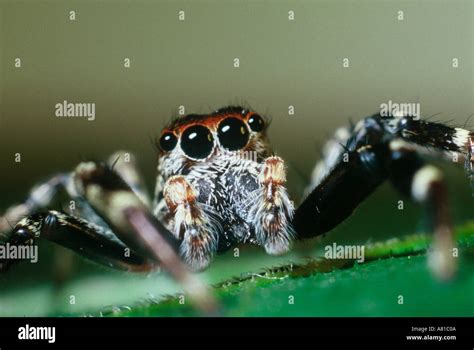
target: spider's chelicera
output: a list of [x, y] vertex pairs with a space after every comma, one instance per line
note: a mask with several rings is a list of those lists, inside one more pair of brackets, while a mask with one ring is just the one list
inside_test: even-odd
[[[159, 150], [157, 183], [153, 200], [149, 200], [132, 158], [112, 156], [109, 163], [83, 162], [71, 173], [59, 174], [33, 189], [26, 201], [7, 210], [0, 224], [4, 242], [27, 245], [42, 237], [71, 249], [88, 258], [111, 267], [133, 271], [150, 271], [161, 266], [196, 294], [198, 281], [187, 269], [202, 270], [209, 265], [215, 253], [223, 252], [240, 243], [261, 245], [268, 254], [281, 254], [288, 251], [293, 240], [315, 237], [329, 231], [349, 216], [357, 206], [383, 182], [388, 179], [401, 193], [426, 206], [431, 216], [434, 235], [433, 248], [429, 256], [429, 266], [438, 277], [449, 278], [454, 274], [456, 266], [452, 251], [455, 245], [448, 212], [446, 189], [441, 172], [433, 166], [425, 164], [421, 155], [430, 150], [447, 157], [454, 154], [464, 157], [470, 176], [473, 169], [474, 136], [469, 130], [407, 117], [385, 117], [378, 115], [367, 117], [355, 125], [339, 129], [323, 148], [323, 158], [315, 168], [306, 198], [296, 209], [285, 188], [286, 174], [284, 161], [273, 153], [267, 138], [267, 122], [263, 117], [242, 107], [227, 107], [205, 115], [189, 115], [175, 119], [162, 132], [157, 142]], [[46, 209], [60, 188], [64, 189], [79, 204], [73, 213]], [[12, 262], [3, 260], [1, 267], [5, 270]], [[9, 229], [9, 222], [17, 222], [13, 230]]]

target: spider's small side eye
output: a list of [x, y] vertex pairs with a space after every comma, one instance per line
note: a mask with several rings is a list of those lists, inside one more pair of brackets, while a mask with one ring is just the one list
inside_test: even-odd
[[246, 146], [249, 139], [249, 131], [247, 127], [243, 121], [237, 118], [233, 117], [229, 117], [221, 121], [218, 128], [218, 134], [219, 140], [223, 147], [231, 151], [239, 150]]
[[214, 147], [214, 141], [211, 133], [209, 129], [202, 125], [194, 125], [187, 128], [183, 133], [181, 137], [181, 148], [185, 154], [189, 157], [193, 159], [203, 159], [207, 158], [212, 151]]
[[252, 131], [259, 132], [263, 130], [265, 126], [265, 124], [263, 118], [257, 114], [252, 114], [248, 120], [248, 123]]
[[177, 139], [175, 135], [174, 134], [170, 132], [166, 132], [166, 133], [162, 135], [159, 141], [159, 144], [162, 150], [168, 152], [174, 149], [177, 143]]

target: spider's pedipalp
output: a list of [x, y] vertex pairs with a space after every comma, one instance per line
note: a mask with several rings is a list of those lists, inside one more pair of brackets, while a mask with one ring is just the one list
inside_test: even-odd
[[256, 239], [259, 244], [264, 247], [268, 254], [277, 255], [286, 253], [290, 248], [293, 237], [293, 229], [291, 224], [294, 208], [284, 185], [286, 181], [286, 171], [284, 161], [279, 157], [273, 156], [265, 159], [262, 170], [259, 176], [259, 182], [261, 187], [257, 189], [257, 195], [254, 199], [250, 207], [248, 217], [253, 223]]
[[202, 204], [197, 201], [198, 194], [191, 184], [189, 184], [183, 176], [176, 175], [168, 179], [164, 187], [164, 197], [169, 213], [164, 219], [173, 230], [175, 237], [181, 242], [179, 250], [181, 255], [185, 261], [192, 269], [197, 271], [205, 269], [211, 261], [213, 254], [217, 251], [219, 232], [213, 221], [208, 215]]

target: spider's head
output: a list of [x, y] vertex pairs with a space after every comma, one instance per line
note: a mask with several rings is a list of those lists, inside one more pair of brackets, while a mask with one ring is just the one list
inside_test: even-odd
[[190, 168], [195, 164], [199, 164], [221, 160], [231, 157], [246, 155], [258, 159], [263, 159], [268, 155], [269, 151], [266, 135], [266, 131], [268, 124], [266, 120], [256, 113], [241, 107], [226, 107], [209, 114], [198, 115], [194, 114], [184, 116], [176, 119], [163, 129], [158, 141], [161, 162], [174, 169]]

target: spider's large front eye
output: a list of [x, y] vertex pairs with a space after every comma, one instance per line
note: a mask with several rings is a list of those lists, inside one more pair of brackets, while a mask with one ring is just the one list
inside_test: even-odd
[[181, 147], [185, 154], [189, 157], [195, 159], [205, 159], [211, 153], [214, 146], [214, 143], [212, 135], [209, 129], [202, 125], [195, 125], [187, 128], [183, 133], [181, 137]]
[[168, 152], [174, 149], [177, 143], [177, 139], [175, 135], [174, 134], [170, 132], [166, 132], [160, 137], [159, 144], [162, 150]]
[[265, 126], [265, 124], [263, 118], [257, 114], [252, 114], [248, 120], [248, 123], [252, 131], [259, 132], [263, 130]]
[[239, 150], [246, 146], [249, 138], [249, 131], [247, 127], [243, 121], [237, 118], [233, 117], [229, 117], [220, 122], [218, 129], [218, 134], [219, 140], [223, 147], [231, 151]]

